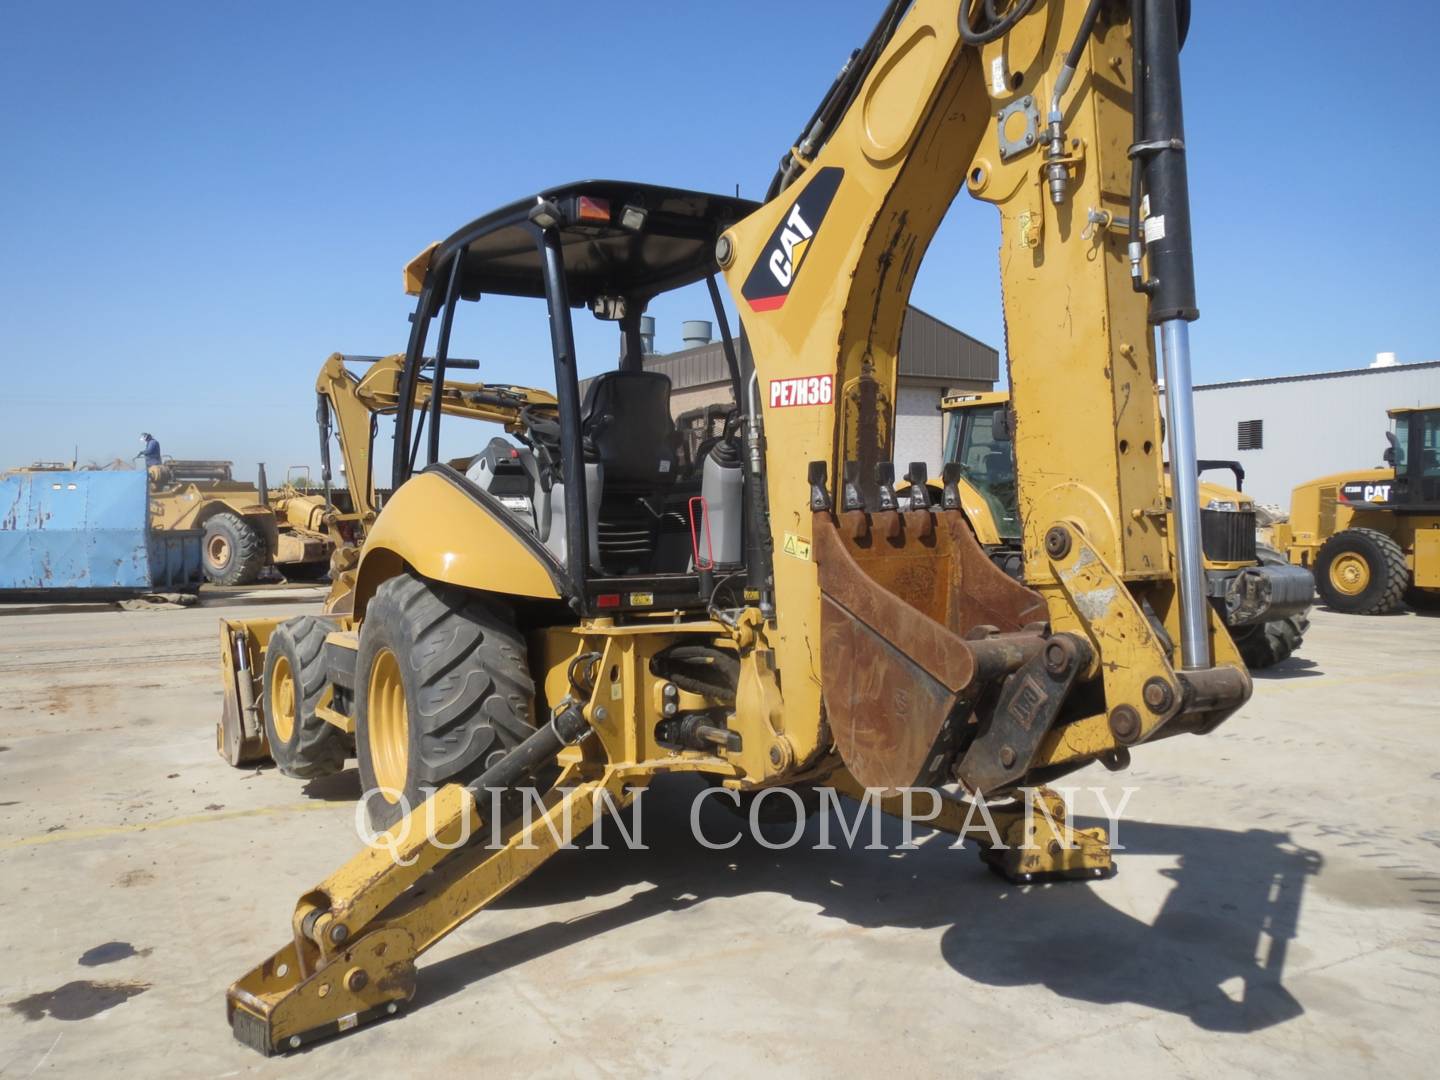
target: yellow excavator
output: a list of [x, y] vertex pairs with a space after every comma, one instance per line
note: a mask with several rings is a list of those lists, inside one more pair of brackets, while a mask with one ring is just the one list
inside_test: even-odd
[[[1257, 542], [1257, 513], [1253, 499], [1243, 493], [1244, 467], [1236, 460], [1199, 460], [1196, 465], [1201, 475], [1212, 470], [1230, 470], [1235, 478], [1235, 489], [1202, 479], [1198, 489], [1207, 593], [1224, 619], [1247, 667], [1253, 671], [1270, 667], [1290, 657], [1303, 641], [1316, 586], [1310, 571], [1290, 564], [1283, 553]], [[953, 478], [966, 519], [993, 560], [1014, 577], [1024, 576], [1015, 488], [1015, 469], [1008, 392], [947, 394], [940, 407], [946, 419], [943, 453], [944, 466], [959, 473]]]
[[[328, 626], [351, 609], [360, 546], [378, 514], [384, 493], [375, 484], [373, 460], [379, 417], [397, 415], [404, 354], [381, 357], [333, 353], [321, 365], [316, 386], [322, 493], [303, 497], [311, 512], [310, 529], [329, 539], [331, 586], [323, 606], [328, 619], [302, 623], [313, 631], [296, 643], [287, 631], [284, 639], [296, 648], [319, 647], [323, 637], [314, 636], [314, 627]], [[220, 621], [222, 712], [216, 731], [217, 752], [232, 766], [247, 766], [273, 758], [285, 774], [308, 779], [338, 771], [353, 748], [352, 732], [335, 729], [311, 732], [302, 753], [300, 735], [283, 709], [267, 709], [261, 687], [271, 635], [288, 620], [279, 617]], [[429, 409], [433, 400], [444, 415], [497, 424], [511, 431], [554, 422], [555, 400], [549, 392], [516, 386], [445, 380], [441, 394], [433, 395], [433, 381], [422, 372], [414, 389], [415, 408]], [[332, 442], [339, 445], [345, 487], [336, 489], [331, 452]], [[447, 367], [452, 370], [477, 370], [479, 361], [449, 357]], [[300, 501], [293, 496], [285, 505]]]
[[[623, 807], [660, 774], [696, 772], [740, 794], [822, 783], [901, 811], [901, 789], [930, 786], [940, 800], [933, 826], [963, 834], [975, 798], [990, 800], [996, 833], [977, 838], [989, 866], [1016, 881], [1104, 877], [1113, 865], [1103, 829], [1075, 829], [1048, 781], [1095, 762], [1120, 770], [1142, 743], [1211, 732], [1249, 699], [1252, 681], [1205, 587], [1194, 446], [1188, 325], [1196, 317], [1178, 57], [1189, 6], [1176, 0], [895, 0], [838, 77], [778, 170], [765, 202], [618, 180], [548, 187], [486, 214], [424, 251], [406, 268], [406, 286], [418, 296], [398, 385], [393, 490], [360, 548], [348, 612], [290, 632], [321, 644], [278, 665], [271, 636], [264, 693], [299, 731], [352, 730], [371, 822], [387, 832], [298, 899], [283, 945], [230, 987], [226, 1008], [236, 1038], [269, 1054], [396, 1014], [415, 992], [418, 956], [523, 879], [608, 807]], [[951, 484], [933, 502], [920, 482], [899, 500], [891, 457], [898, 341], [915, 273], [948, 207], [961, 190], [998, 208], [1024, 581], [1006, 575], [974, 539]], [[534, 298], [547, 317], [557, 401], [553, 421], [521, 424], [512, 467], [463, 470], [440, 456], [438, 406], [420, 407], [423, 383], [443, 384], [455, 320], [482, 327], [485, 293]], [[656, 296], [700, 282], [711, 292], [737, 408], [723, 435], [694, 460], [680, 453], [665, 375], [643, 369], [639, 318]], [[572, 317], [582, 311], [620, 324], [623, 355], [580, 394]], [[1174, 496], [1166, 506], [1155, 337], [1163, 360]], [[750, 349], [735, 348], [721, 288], [738, 309]], [[492, 843], [462, 842], [471, 827], [495, 830]], [[1027, 788], [1047, 812], [1025, 813]]]

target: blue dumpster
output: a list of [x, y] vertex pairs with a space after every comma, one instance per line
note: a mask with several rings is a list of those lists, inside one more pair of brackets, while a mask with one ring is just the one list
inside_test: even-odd
[[146, 474], [142, 471], [17, 472], [0, 478], [0, 591], [73, 590], [124, 592], [175, 591], [196, 587], [203, 579], [200, 530], [151, 531]]

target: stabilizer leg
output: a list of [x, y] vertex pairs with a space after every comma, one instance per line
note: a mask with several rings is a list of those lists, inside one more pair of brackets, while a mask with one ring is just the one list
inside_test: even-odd
[[[936, 789], [917, 790], [908, 802], [903, 794], [868, 796], [883, 812], [902, 819], [909, 813], [919, 823], [978, 843], [982, 860], [996, 873], [1017, 885], [1067, 880], [1092, 880], [1110, 877], [1116, 871], [1104, 828], [1076, 829], [1070, 825], [1067, 807], [1061, 795], [1044, 786], [1022, 790], [1014, 801], [991, 805], [963, 800]], [[843, 770], [830, 780], [842, 794], [864, 803], [868, 792]], [[938, 807], [929, 803], [927, 796], [938, 798]]]
[[[582, 836], [605, 806], [624, 807], [648, 778], [610, 769], [585, 779], [574, 766], [567, 768], [528, 824], [522, 819], [502, 831], [499, 847], [483, 847], [485, 811], [469, 788], [449, 784], [390, 830], [388, 847], [369, 847], [297, 903], [292, 941], [232, 985], [227, 994], [227, 1014], [236, 1038], [269, 1056], [395, 1014], [415, 994], [417, 956], [521, 881], [575, 837]], [[477, 832], [482, 834], [468, 845], [462, 839]]]
[[1115, 869], [1106, 831], [1102, 828], [1076, 829], [1071, 826], [1065, 800], [1051, 788], [1041, 786], [1030, 790], [1030, 797], [994, 808], [992, 814], [1004, 846], [981, 844], [981, 859], [994, 871], [1012, 883], [1027, 884], [1066, 880], [1093, 880], [1113, 876]]

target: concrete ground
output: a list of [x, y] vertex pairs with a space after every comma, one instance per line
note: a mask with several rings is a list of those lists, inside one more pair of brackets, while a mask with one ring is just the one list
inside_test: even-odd
[[[284, 593], [176, 612], [48, 611], [0, 616], [0, 1075], [235, 1076], [519, 1074], [732, 1074], [760, 1069], [787, 1075], [1205, 1075], [1243, 1073], [1432, 1075], [1440, 1046], [1433, 1005], [1440, 992], [1440, 771], [1435, 752], [1440, 710], [1440, 619], [1408, 615], [1364, 619], [1317, 612], [1302, 656], [1259, 679], [1252, 703], [1215, 735], [1142, 746], [1126, 774], [1087, 770], [1070, 782], [1136, 789], [1119, 828], [1120, 873], [1109, 881], [1017, 889], [935, 835], [910, 851], [768, 851], [750, 839], [725, 852], [704, 851], [688, 832], [691, 785], [671, 782], [644, 796], [644, 851], [569, 851], [427, 956], [413, 1008], [398, 1019], [269, 1062], [233, 1041], [224, 1019], [225, 986], [285, 941], [295, 898], [354, 852], [354, 772], [305, 785], [270, 770], [230, 770], [214, 753], [216, 616], [312, 610]], [[718, 806], [701, 819], [716, 840], [734, 826]], [[1079, 813], [1096, 813], [1096, 800], [1082, 792]]]

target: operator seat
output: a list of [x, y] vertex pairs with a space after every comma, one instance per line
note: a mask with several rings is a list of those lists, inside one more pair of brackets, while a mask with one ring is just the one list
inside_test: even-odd
[[616, 370], [601, 374], [589, 384], [581, 410], [582, 445], [587, 464], [598, 466], [601, 483], [597, 512], [590, 524], [601, 569], [613, 573], [642, 573], [656, 570], [657, 546], [662, 523], [667, 517], [664, 501], [674, 486], [679, 470], [679, 441], [670, 410], [670, 377], [658, 372]]
[[667, 375], [657, 372], [616, 371], [605, 372], [589, 384], [581, 411], [581, 432], [586, 457], [603, 465], [606, 488], [646, 492], [669, 488], [677, 472], [676, 431], [670, 412], [671, 381]]
[[985, 456], [985, 468], [987, 476], [991, 484], [1012, 482], [1014, 478], [1014, 461], [1013, 454], [996, 450], [992, 448]]

